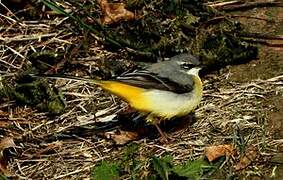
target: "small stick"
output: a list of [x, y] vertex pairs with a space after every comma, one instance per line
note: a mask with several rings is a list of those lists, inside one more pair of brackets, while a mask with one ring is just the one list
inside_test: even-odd
[[283, 7], [283, 3], [281, 2], [247, 2], [247, 3], [236, 5], [238, 4], [228, 4], [220, 6], [216, 6], [213, 8], [220, 10], [228, 12], [229, 11], [235, 11], [249, 9], [255, 8], [272, 7]]

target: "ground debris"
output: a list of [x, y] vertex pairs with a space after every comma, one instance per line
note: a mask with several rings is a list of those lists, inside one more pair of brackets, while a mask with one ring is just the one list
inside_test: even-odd
[[[59, 0], [53, 2], [67, 12], [67, 16], [54, 11], [40, 1], [33, 1], [27, 6], [14, 7], [10, 5], [3, 7], [7, 2], [0, 3], [1, 14], [0, 45], [0, 63], [1, 85], [8, 86], [12, 89], [16, 88], [15, 77], [30, 65], [42, 73], [57, 73], [108, 79], [128, 71], [140, 60], [148, 62], [162, 61], [182, 52], [192, 52], [200, 57], [201, 62], [218, 69], [232, 62], [246, 62], [256, 56], [258, 50], [253, 46], [242, 41], [238, 33], [242, 33], [242, 25], [246, 23], [248, 27], [280, 37], [280, 26], [273, 26], [273, 22], [282, 23], [282, 13], [269, 8], [259, 8], [252, 11], [254, 19], [244, 17], [244, 12], [240, 12], [241, 17], [233, 14], [233, 18], [206, 7], [201, 0], [166, 1], [162, 0], [123, 1], [126, 9], [135, 14], [135, 19], [111, 24], [103, 24], [98, 20], [104, 17], [97, 1], [65, 1]], [[182, 172], [189, 168], [190, 163], [204, 155], [204, 148], [212, 144], [233, 145], [238, 148], [234, 142], [240, 138], [235, 136], [235, 127], [239, 127], [244, 140], [243, 147], [255, 146], [259, 148], [264, 159], [282, 149], [282, 131], [280, 119], [269, 115], [276, 112], [278, 117], [283, 111], [278, 99], [282, 99], [282, 65], [281, 60], [282, 48], [273, 49], [262, 45], [259, 60], [241, 65], [227, 67], [204, 77], [204, 96], [195, 118], [189, 118], [176, 130], [174, 120], [161, 125], [172, 139], [168, 144], [160, 144], [157, 140], [156, 129], [150, 128], [134, 141], [139, 147], [127, 161], [127, 167], [121, 171], [121, 179], [145, 179], [152, 175], [152, 167], [144, 158], [153, 155], [160, 159], [170, 153], [173, 165], [180, 165], [188, 161]], [[114, 115], [118, 115], [127, 107], [122, 101], [94, 86], [80, 82], [57, 80], [47, 82], [47, 86], [53, 85], [62, 91], [66, 105], [63, 114], [50, 117], [45, 113], [34, 109], [34, 105], [19, 105], [18, 101], [6, 97], [0, 98], [0, 134], [4, 137], [12, 134], [18, 147], [12, 160], [7, 163], [17, 178], [36, 179], [78, 179], [89, 178], [93, 171], [93, 167], [108, 159], [115, 163], [118, 157], [122, 157], [124, 146], [118, 146], [112, 141], [98, 135], [93, 128], [99, 120], [113, 120]], [[271, 170], [269, 161], [262, 163], [253, 158], [241, 167], [246, 167], [242, 170], [235, 171], [235, 159], [227, 158], [219, 170], [223, 172], [219, 178], [250, 178], [249, 170], [253, 168], [263, 174], [271, 175]], [[135, 127], [137, 122], [131, 121], [123, 121], [124, 124]], [[23, 91], [32, 92], [36, 86], [26, 86]], [[276, 167], [280, 171], [280, 160], [273, 159]], [[127, 116], [122, 120], [132, 120], [133, 116]], [[114, 46], [113, 39], [119, 42], [120, 46]], [[24, 97], [29, 100], [34, 100], [33, 95]], [[139, 169], [142, 173], [134, 173]], [[232, 79], [236, 74], [238, 79]], [[41, 104], [46, 99], [40, 99]], [[95, 115], [102, 115], [98, 119]], [[273, 121], [274, 127], [269, 124]], [[134, 132], [140, 134], [138, 129]], [[45, 98], [50, 94], [46, 93]]]
[[2, 137], [0, 140], [0, 170], [1, 174], [4, 173], [2, 174], [8, 177], [12, 175], [12, 172], [7, 168], [8, 164], [8, 160], [9, 160], [5, 154], [4, 155], [4, 150], [8, 149], [9, 148], [16, 147], [16, 146], [12, 137]]
[[106, 24], [110, 24], [118, 22], [122, 20], [126, 21], [129, 20], [133, 20], [134, 18], [134, 13], [131, 12], [125, 9], [125, 5], [122, 3], [108, 3], [107, 0], [98, 0], [98, 4], [99, 3], [102, 10], [104, 14], [104, 16], [102, 19], [102, 23]]
[[118, 130], [113, 133], [109, 132], [105, 132], [103, 135], [108, 139], [109, 139], [113, 140], [116, 144], [121, 145], [123, 145], [127, 143], [132, 141], [137, 140], [138, 136], [138, 134], [134, 132], [122, 131], [123, 130]]
[[219, 145], [211, 146], [207, 147], [204, 149], [205, 155], [211, 163], [211, 161], [213, 161], [218, 158], [222, 156], [224, 156], [228, 157], [233, 155], [235, 150], [232, 145], [228, 144], [224, 145]]
[[45, 112], [49, 112], [54, 115], [63, 113], [65, 108], [64, 102], [60, 95], [59, 91], [55, 88], [51, 88], [46, 80], [42, 79], [37, 79], [33, 78], [28, 75], [23, 75], [18, 77], [16, 84], [12, 87], [6, 80], [1, 80], [0, 97], [3, 98], [7, 98], [11, 100], [15, 100], [18, 104], [27, 105], [38, 108], [40, 110]]
[[256, 158], [258, 154], [257, 149], [255, 146], [251, 146], [249, 147], [248, 147], [244, 154], [241, 157], [239, 162], [234, 166], [235, 170], [241, 170], [249, 166]]

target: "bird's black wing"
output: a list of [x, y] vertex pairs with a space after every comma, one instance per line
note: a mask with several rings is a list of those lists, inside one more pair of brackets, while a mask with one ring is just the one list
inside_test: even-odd
[[179, 83], [173, 81], [168, 78], [161, 77], [156, 75], [156, 74], [146, 71], [134, 71], [136, 72], [128, 73], [124, 74], [118, 77], [116, 77], [115, 81], [123, 82], [124, 83], [135, 86], [147, 89], [157, 89], [162, 90], [169, 91], [180, 94], [190, 92], [192, 89], [192, 84], [185, 85], [177, 84]]

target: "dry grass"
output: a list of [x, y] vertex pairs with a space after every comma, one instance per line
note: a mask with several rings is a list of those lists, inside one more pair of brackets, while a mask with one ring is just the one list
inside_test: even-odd
[[[268, 97], [274, 95], [283, 96], [283, 76], [279, 76], [268, 80], [258, 80], [243, 84], [238, 84], [231, 82], [231, 87], [227, 87], [227, 83], [221, 83], [221, 79], [228, 74], [224, 74], [218, 78], [220, 83], [210, 90], [206, 90], [201, 106], [196, 112], [197, 122], [191, 126], [177, 132], [170, 134], [173, 140], [168, 144], [161, 144], [157, 141], [144, 139], [135, 142], [140, 145], [140, 156], [148, 154], [154, 154], [161, 157], [164, 153], [169, 153], [173, 155], [175, 162], [183, 162], [188, 159], [194, 159], [204, 156], [203, 151], [206, 146], [214, 144], [220, 144], [233, 143], [239, 149], [248, 147], [252, 145], [256, 146], [260, 153], [262, 160], [257, 160], [250, 169], [257, 168], [264, 170], [270, 165], [261, 162], [268, 159], [272, 154], [276, 153], [276, 147], [283, 143], [281, 139], [273, 139], [267, 128], [268, 121], [267, 116], [268, 112], [276, 107], [265, 107], [264, 103]], [[89, 177], [90, 168], [95, 166], [96, 163], [104, 159], [118, 157], [124, 147], [115, 147], [112, 141], [103, 139], [94, 139], [91, 137], [84, 138], [80, 137], [74, 137], [67, 140], [54, 141], [49, 143], [36, 141], [49, 134], [51, 135], [62, 132], [71, 127], [84, 125], [88, 123], [99, 121], [99, 118], [93, 118], [94, 112], [89, 111], [85, 112], [86, 107], [83, 107], [90, 103], [95, 103], [88, 98], [89, 94], [95, 94], [91, 98], [108, 99], [108, 104], [115, 104], [112, 100], [112, 96], [106, 96], [98, 89], [91, 87], [91, 90], [78, 92], [77, 91], [82, 84], [74, 83], [70, 83], [70, 89], [66, 87], [65, 92], [77, 92], [75, 100], [77, 105], [69, 105], [70, 111], [56, 118], [52, 119], [48, 118], [42, 114], [32, 112], [28, 113], [30, 109], [20, 109], [21, 113], [15, 112], [12, 108], [10, 114], [9, 121], [13, 121], [20, 139], [26, 138], [30, 141], [22, 141], [17, 148], [19, 154], [10, 165], [11, 168], [17, 176], [28, 178], [68, 178]], [[228, 162], [228, 165], [222, 165], [228, 172], [236, 162], [234, 159]], [[204, 87], [208, 87], [212, 85], [207, 79]], [[27, 122], [28, 125], [20, 123], [21, 120]], [[242, 137], [246, 142], [239, 142]], [[99, 107], [99, 102], [95, 104]], [[87, 116], [91, 118], [83, 118]]]
[[[89, 177], [91, 168], [104, 159], [118, 157], [124, 147], [115, 145], [112, 141], [96, 137], [81, 137], [75, 136], [69, 139], [48, 142], [43, 139], [49, 135], [59, 134], [71, 128], [106, 120], [102, 117], [117, 113], [125, 108], [125, 104], [116, 98], [104, 92], [100, 88], [87, 85], [80, 82], [59, 80], [55, 84], [64, 92], [68, 107], [66, 113], [57, 117], [50, 117], [44, 113], [40, 113], [30, 107], [19, 107], [15, 102], [2, 100], [0, 106], [1, 130], [2, 136], [12, 136], [16, 140], [17, 146], [13, 160], [9, 163], [9, 167], [16, 177], [27, 179], [80, 179]], [[194, 159], [204, 156], [203, 151], [206, 146], [214, 144], [234, 144], [239, 150], [253, 145], [257, 147], [261, 158], [257, 159], [248, 169], [252, 171], [258, 168], [260, 175], [264, 175], [266, 170], [268, 175], [271, 173], [270, 164], [264, 162], [276, 152], [276, 148], [283, 144], [283, 139], [274, 139], [268, 127], [268, 114], [276, 108], [273, 104], [267, 103], [269, 96], [283, 96], [283, 75], [265, 80], [252, 80], [246, 83], [237, 83], [229, 80], [229, 72], [224, 72], [219, 75], [211, 75], [204, 77], [205, 92], [201, 105], [196, 111], [197, 122], [177, 132], [171, 133], [172, 141], [167, 144], [161, 144], [156, 140], [141, 139], [135, 142], [139, 144], [139, 155], [154, 154], [159, 157], [168, 152], [173, 155], [175, 163], [182, 162], [187, 159]], [[27, 62], [27, 53], [47, 50], [53, 50], [58, 51], [65, 50], [67, 46], [77, 44], [83, 38], [68, 29], [67, 17], [57, 16], [48, 18], [38, 21], [26, 21], [12, 13], [8, 15], [0, 14], [1, 18], [0, 23], [4, 25], [0, 28], [0, 72], [3, 77], [9, 76], [20, 71]], [[117, 55], [106, 51], [94, 41], [87, 54], [80, 53], [78, 62], [92, 69], [96, 59]], [[221, 167], [228, 172], [234, 171], [232, 165], [236, 164], [238, 158], [226, 160]], [[237, 172], [246, 176], [248, 171]], [[84, 61], [88, 56], [92, 57], [91, 61]], [[148, 163], [142, 168], [147, 169]]]

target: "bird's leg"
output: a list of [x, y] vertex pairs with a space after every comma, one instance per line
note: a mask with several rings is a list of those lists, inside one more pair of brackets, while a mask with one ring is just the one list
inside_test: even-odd
[[159, 124], [161, 120], [159, 119], [158, 119], [152, 115], [148, 115], [147, 118], [147, 122], [149, 122], [153, 124], [156, 128], [161, 136], [163, 142], [167, 143], [169, 142], [167, 136], [161, 129], [158, 124]]
[[167, 136], [160, 128], [156, 122], [154, 124], [158, 131], [161, 136], [162, 140], [167, 143], [169, 142]]

